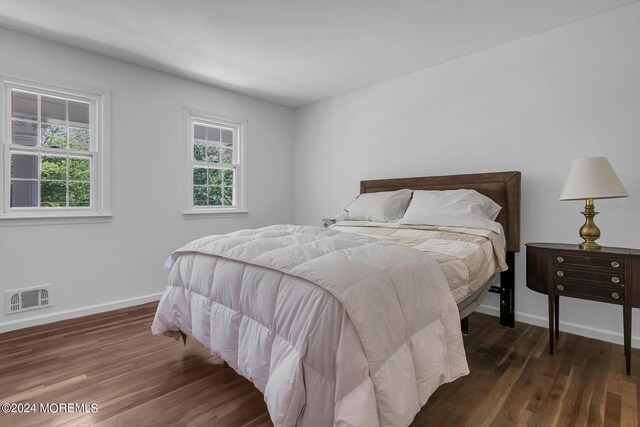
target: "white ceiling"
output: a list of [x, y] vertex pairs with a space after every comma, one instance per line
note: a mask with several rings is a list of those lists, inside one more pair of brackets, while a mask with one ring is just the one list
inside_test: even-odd
[[38, 35], [75, 46], [292, 107], [296, 107], [419, 70], [480, 50], [593, 15], [637, 0], [238, 0], [0, 0], [0, 26]]

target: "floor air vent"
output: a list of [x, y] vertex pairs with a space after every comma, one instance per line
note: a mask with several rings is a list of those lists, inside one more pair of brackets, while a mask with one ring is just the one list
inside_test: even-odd
[[45, 285], [37, 288], [30, 288], [5, 291], [5, 314], [10, 314], [52, 306], [52, 285]]

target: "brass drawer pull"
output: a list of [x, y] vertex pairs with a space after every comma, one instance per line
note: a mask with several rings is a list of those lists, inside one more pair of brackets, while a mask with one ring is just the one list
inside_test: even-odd
[[617, 268], [620, 266], [620, 263], [616, 261], [612, 261], [611, 264], [612, 267]]
[[620, 294], [617, 292], [612, 292], [611, 296], [613, 299], [618, 300], [620, 298]]
[[616, 284], [620, 282], [620, 278], [618, 277], [612, 277], [611, 280], [613, 283], [617, 283]]
[[559, 284], [558, 283], [557, 288], [559, 291], [564, 291], [565, 287], [561, 284]]
[[562, 256], [558, 256], [557, 259], [558, 262], [560, 263], [564, 262], [564, 258]]
[[562, 270], [558, 270], [560, 271], [556, 271], [558, 272], [556, 273], [558, 277], [562, 277], [564, 276], [564, 272]]

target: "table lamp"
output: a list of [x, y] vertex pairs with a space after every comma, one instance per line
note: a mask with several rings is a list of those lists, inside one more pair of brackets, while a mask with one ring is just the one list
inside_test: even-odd
[[593, 199], [628, 197], [628, 194], [606, 157], [589, 157], [573, 160], [561, 194], [559, 200], [585, 200], [585, 209], [583, 213], [586, 220], [578, 232], [584, 241], [579, 245], [581, 249], [595, 250], [600, 249], [600, 245], [594, 241], [600, 237], [600, 231], [593, 221], [593, 217], [598, 213], [594, 208]]

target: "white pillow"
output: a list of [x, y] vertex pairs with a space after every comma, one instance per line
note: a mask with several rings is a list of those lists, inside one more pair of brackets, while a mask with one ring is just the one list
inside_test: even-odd
[[360, 194], [357, 199], [346, 208], [350, 220], [376, 221], [379, 222], [393, 222], [401, 218], [405, 212], [412, 194], [412, 190], [405, 189], [395, 191]]
[[414, 191], [413, 196], [409, 210], [413, 213], [443, 213], [447, 214], [468, 213], [476, 214], [494, 221], [502, 207], [491, 199], [474, 190], [466, 189], [460, 189], [458, 190], [441, 190], [428, 191], [418, 190]]
[[502, 233], [502, 227], [494, 221], [501, 209], [499, 205], [489, 198], [473, 190], [461, 190], [427, 191], [418, 190], [414, 191], [412, 200], [403, 217], [399, 222], [401, 224], [451, 226], [488, 229], [497, 233]]

